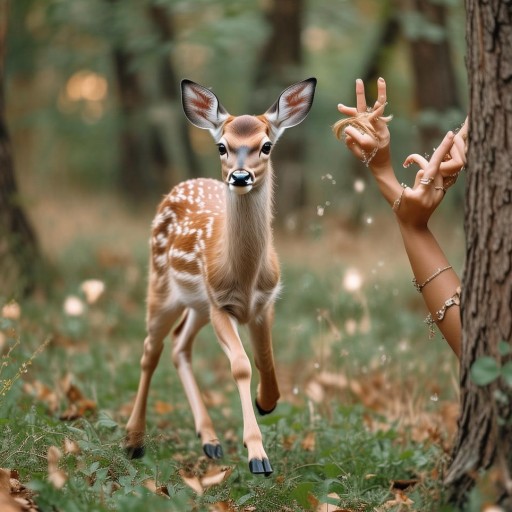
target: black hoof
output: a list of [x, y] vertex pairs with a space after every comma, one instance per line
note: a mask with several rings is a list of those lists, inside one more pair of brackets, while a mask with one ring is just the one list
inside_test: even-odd
[[143, 457], [145, 453], [145, 449], [144, 445], [139, 447], [127, 447], [125, 448], [126, 454], [129, 459], [139, 459]]
[[273, 470], [269, 461], [266, 457], [262, 460], [258, 459], [251, 459], [249, 462], [249, 468], [252, 474], [263, 474], [266, 476], [272, 475]]
[[203, 450], [204, 452], [209, 458], [214, 459], [219, 459], [223, 457], [223, 453], [222, 446], [219, 444], [212, 444], [208, 443], [203, 445]]
[[261, 408], [256, 399], [255, 400], [255, 405], [258, 411], [261, 416], [267, 415], [273, 412], [275, 409], [277, 405], [277, 403], [272, 409], [268, 410], [265, 410]]

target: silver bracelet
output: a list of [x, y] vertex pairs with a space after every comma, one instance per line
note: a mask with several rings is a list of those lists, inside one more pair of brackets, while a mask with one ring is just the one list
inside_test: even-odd
[[421, 292], [424, 287], [431, 281], [443, 272], [453, 267], [449, 265], [443, 268], [439, 268], [429, 277], [421, 284], [418, 284], [418, 283], [415, 277], [413, 277], [412, 281], [414, 286], [418, 292]]
[[[446, 312], [448, 308], [455, 305], [458, 306], [460, 305], [460, 296], [461, 290], [459, 286], [455, 292], [453, 296], [446, 300], [442, 306], [434, 315], [430, 314], [426, 317], [425, 322], [429, 327], [429, 339], [432, 339], [435, 333], [434, 334], [433, 326], [444, 319]], [[435, 315], [435, 320], [433, 319]]]

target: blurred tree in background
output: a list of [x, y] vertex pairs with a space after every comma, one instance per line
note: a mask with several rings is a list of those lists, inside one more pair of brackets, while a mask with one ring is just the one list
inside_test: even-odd
[[0, 4], [0, 272], [1, 294], [7, 298], [29, 292], [35, 285], [37, 269], [41, 262], [41, 257], [36, 236], [24, 210], [16, 179], [10, 138], [5, 115], [4, 70], [4, 62], [6, 51], [6, 38], [8, 19], [8, 3], [3, 0]]
[[[322, 0], [251, 1], [245, 0], [18, 0], [11, 2], [5, 72], [7, 98], [6, 117], [10, 127], [21, 192], [28, 214], [37, 202], [102, 193], [122, 198], [132, 209], [154, 204], [175, 182], [200, 175], [218, 177], [219, 171], [216, 149], [208, 134], [187, 124], [181, 109], [179, 81], [186, 77], [213, 88], [231, 113], [261, 113], [286, 85], [312, 75], [320, 80], [314, 105], [306, 123], [280, 140], [274, 156], [279, 174], [276, 207], [282, 226], [309, 229], [325, 213], [332, 212], [355, 228], [362, 223], [362, 211], [380, 204], [373, 186], [354, 194], [354, 182], [367, 179], [365, 172], [329, 133], [337, 117], [337, 102], [353, 103], [355, 78], [373, 79], [382, 74], [388, 82], [395, 164], [399, 164], [407, 153], [431, 147], [430, 137], [455, 126], [465, 118], [464, 17], [462, 1], [404, 0], [363, 0], [359, 2]], [[447, 207], [458, 207], [463, 195], [456, 191], [447, 198]], [[413, 177], [403, 170], [405, 182]]]

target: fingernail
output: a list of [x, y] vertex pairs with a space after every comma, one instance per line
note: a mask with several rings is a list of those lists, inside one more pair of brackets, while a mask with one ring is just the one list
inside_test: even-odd
[[385, 80], [381, 77], [379, 77], [378, 79], [379, 81], [383, 81]]
[[338, 106], [338, 108], [343, 108], [344, 106], [344, 105], [340, 103], [336, 106]]

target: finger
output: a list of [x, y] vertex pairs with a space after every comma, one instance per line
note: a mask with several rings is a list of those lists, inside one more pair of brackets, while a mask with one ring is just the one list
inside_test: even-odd
[[374, 109], [376, 109], [378, 105], [376, 104], [385, 105], [387, 102], [387, 97], [386, 84], [385, 80], [381, 77], [380, 77], [377, 82], [377, 86], [378, 98], [374, 106]]
[[459, 134], [464, 141], [467, 140], [468, 130], [468, 119], [466, 116], [466, 118], [460, 129], [457, 134], [458, 136]]
[[449, 153], [453, 144], [454, 135], [452, 131], [449, 131], [445, 136], [442, 141], [440, 145], [436, 148], [429, 162], [429, 166], [433, 172], [429, 172], [429, 175], [435, 175], [439, 169], [445, 155]]
[[356, 83], [356, 98], [357, 112], [361, 113], [362, 112], [366, 112], [367, 106], [366, 102], [364, 84], [362, 80], [357, 78]]
[[381, 104], [377, 101], [375, 104], [375, 110], [369, 115], [368, 119], [372, 121], [381, 116], [384, 112], [385, 106], [386, 108], [387, 103]]
[[347, 137], [351, 137], [356, 143], [362, 147], [362, 149], [367, 149], [371, 148], [375, 146], [377, 142], [370, 134], [363, 133], [356, 128], [350, 125], [345, 129], [345, 133]]
[[420, 168], [424, 170], [428, 165], [428, 160], [422, 156], [418, 154], [410, 154], [405, 160], [403, 164], [403, 167], [407, 168], [408, 167], [414, 163], [416, 163]]
[[340, 103], [337, 107], [339, 112], [341, 113], [352, 117], [356, 116], [358, 112], [356, 108], [346, 106]]

